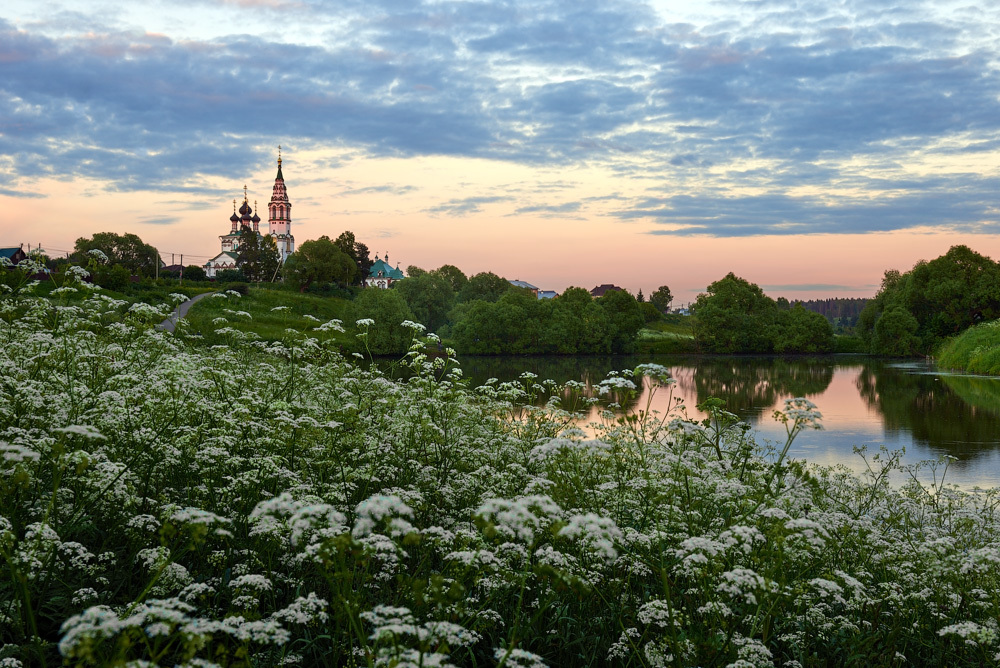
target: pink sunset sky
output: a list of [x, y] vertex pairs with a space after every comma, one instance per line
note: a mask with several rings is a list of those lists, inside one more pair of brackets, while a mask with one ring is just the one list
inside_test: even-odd
[[804, 3], [690, 4], [686, 10], [658, 2], [356, 2], [166, 1], [151, 7], [109, 7], [88, 1], [38, 3], [15, 0], [0, 12], [0, 245], [40, 245], [54, 255], [71, 250], [76, 238], [103, 231], [136, 233], [170, 260], [201, 264], [217, 253], [236, 197], [267, 207], [280, 143], [296, 242], [350, 230], [371, 249], [403, 267], [454, 264], [469, 274], [487, 270], [550, 290], [610, 283], [648, 294], [665, 283], [681, 305], [731, 271], [787, 299], [873, 296], [886, 269], [906, 270], [959, 244], [999, 258], [1000, 59], [993, 34], [1000, 26], [1000, 8], [983, 3]]

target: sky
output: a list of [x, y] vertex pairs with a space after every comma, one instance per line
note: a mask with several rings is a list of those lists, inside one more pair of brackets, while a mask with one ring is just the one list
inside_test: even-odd
[[97, 231], [132, 232], [156, 246], [168, 261], [200, 264], [217, 254], [236, 197], [267, 207], [280, 149], [297, 243], [348, 230], [393, 265], [433, 268], [452, 263], [469, 274], [490, 271], [552, 290], [609, 283], [647, 294], [666, 284], [681, 305], [730, 271], [788, 299], [873, 296], [886, 269], [905, 270], [960, 243], [1000, 259], [1000, 1], [820, 0], [698, 2], [603, 0], [150, 0], [146, 2], [7, 0], [0, 7], [0, 246], [38, 244], [56, 256]]

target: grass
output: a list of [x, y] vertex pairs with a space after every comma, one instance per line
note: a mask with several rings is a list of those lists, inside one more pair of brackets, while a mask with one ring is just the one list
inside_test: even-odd
[[1000, 320], [978, 324], [948, 341], [941, 347], [936, 360], [937, 364], [943, 367], [977, 374], [1000, 375]]
[[667, 354], [690, 353], [695, 352], [695, 345], [691, 317], [673, 314], [667, 314], [662, 321], [647, 324], [639, 333], [636, 344], [636, 351], [643, 354]]
[[272, 288], [250, 287], [247, 295], [240, 296], [230, 293], [223, 297], [209, 297], [194, 304], [186, 317], [188, 331], [200, 333], [208, 344], [218, 344], [228, 341], [227, 333], [218, 334], [220, 322], [212, 322], [224, 317], [228, 322], [224, 325], [253, 335], [265, 341], [282, 341], [292, 334], [299, 337], [306, 332], [322, 341], [331, 340], [342, 346], [351, 345], [355, 341], [344, 333], [335, 331], [321, 332], [314, 330], [321, 324], [335, 319], [346, 320], [350, 302], [342, 298], [319, 296]]

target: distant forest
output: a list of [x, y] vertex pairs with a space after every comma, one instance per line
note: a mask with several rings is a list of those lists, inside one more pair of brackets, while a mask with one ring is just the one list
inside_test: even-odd
[[803, 301], [799, 302], [808, 310], [819, 313], [827, 318], [837, 331], [851, 330], [857, 324], [859, 315], [869, 300], [865, 298], [831, 298], [826, 299]]

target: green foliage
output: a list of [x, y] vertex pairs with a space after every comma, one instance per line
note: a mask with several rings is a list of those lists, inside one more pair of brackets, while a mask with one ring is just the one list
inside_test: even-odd
[[334, 282], [347, 286], [357, 277], [359, 271], [357, 263], [337, 245], [324, 235], [317, 239], [304, 242], [298, 248], [286, 261], [283, 272], [287, 280], [304, 292], [312, 283], [323, 283]]
[[776, 322], [774, 345], [774, 351], [778, 353], [827, 353], [834, 350], [834, 337], [832, 325], [824, 316], [804, 308], [802, 304], [797, 304], [793, 307], [779, 312]]
[[349, 231], [345, 231], [333, 242], [337, 247], [355, 263], [357, 270], [352, 276], [351, 281], [360, 285], [368, 277], [373, 261], [371, 260], [368, 247], [364, 244], [357, 241], [354, 234]]
[[185, 281], [203, 281], [207, 280], [207, 276], [203, 267], [196, 265], [189, 265], [184, 268], [183, 277]]
[[235, 269], [225, 269], [217, 271], [215, 275], [215, 279], [217, 283], [221, 284], [237, 282], [244, 283], [248, 280], [242, 269], [237, 268]]
[[501, 296], [513, 287], [507, 280], [490, 272], [482, 272], [469, 278], [459, 291], [458, 302], [468, 302], [476, 300], [481, 300], [489, 302], [497, 302]]
[[402, 295], [396, 290], [389, 290], [374, 288], [365, 288], [357, 297], [351, 305], [350, 313], [353, 321], [365, 319], [371, 320], [373, 324], [360, 326], [361, 342], [360, 346], [371, 355], [400, 355], [406, 352], [412, 340], [413, 331], [400, 325], [405, 321], [412, 321], [414, 316]]
[[131, 274], [122, 264], [114, 264], [110, 266], [101, 266], [94, 269], [93, 274], [94, 282], [102, 287], [119, 292], [123, 292], [128, 288], [131, 281]]
[[640, 308], [640, 312], [643, 318], [644, 324], [648, 324], [663, 321], [664, 317], [663, 313], [652, 304], [649, 302], [642, 301], [637, 298]]
[[440, 267], [432, 272], [445, 278], [451, 286], [454, 293], [458, 295], [462, 289], [468, 282], [467, 275], [454, 265], [446, 264]]
[[694, 334], [699, 350], [711, 353], [770, 353], [774, 347], [774, 328], [778, 312], [776, 302], [765, 295], [758, 286], [730, 273], [725, 277], [711, 284], [705, 294], [700, 294], [691, 310], [694, 317]]
[[120, 235], [112, 232], [99, 232], [89, 238], [81, 237], [76, 240], [74, 250], [74, 257], [77, 263], [87, 266], [89, 260], [88, 252], [92, 250], [98, 250], [106, 256], [108, 265], [121, 264], [132, 274], [149, 276], [155, 273], [156, 264], [159, 260], [158, 253], [154, 247], [143, 242], [137, 235], [130, 233]]
[[639, 302], [632, 295], [625, 291], [615, 290], [607, 293], [597, 300], [597, 304], [603, 309], [608, 319], [610, 335], [610, 351], [616, 354], [634, 351], [636, 338], [645, 321]]
[[919, 325], [915, 317], [902, 306], [893, 306], [881, 314], [875, 325], [871, 345], [871, 349], [874, 354], [889, 356], [909, 356], [918, 355], [922, 343], [917, 335]]
[[648, 301], [661, 312], [665, 314], [669, 312], [673, 297], [669, 287], [665, 285], [663, 285], [653, 292]]
[[270, 235], [262, 236], [247, 226], [243, 226], [240, 233], [238, 253], [236, 261], [237, 268], [242, 271], [248, 281], [255, 282], [271, 282], [275, 279], [280, 263], [280, 256], [275, 239]]
[[1000, 320], [993, 320], [968, 329], [958, 336], [946, 342], [941, 349], [936, 360], [939, 366], [951, 369], [956, 369], [971, 373], [993, 375], [1000, 375]]
[[455, 294], [452, 285], [446, 276], [435, 272], [422, 272], [415, 275], [409, 272], [408, 278], [394, 285], [394, 290], [400, 294], [417, 320], [431, 331], [436, 332], [447, 323], [449, 310], [454, 306]]
[[[911, 349], [911, 354], [926, 354], [931, 352], [945, 339], [959, 333], [974, 324], [1000, 317], [1000, 264], [963, 246], [954, 246], [944, 255], [928, 262], [921, 261], [905, 274], [892, 270], [886, 272], [879, 293], [867, 303], [859, 317], [857, 328], [871, 352], [878, 354], [888, 346], [894, 350]], [[897, 308], [903, 309], [915, 319], [917, 327], [913, 334], [918, 340], [916, 346], [908, 339], [905, 345], [893, 346], [878, 338], [876, 330], [881, 319], [888, 312]]]

